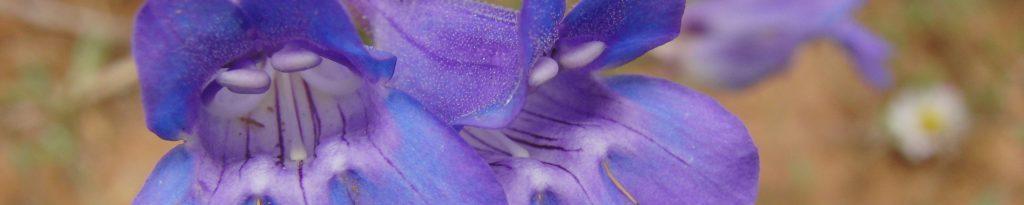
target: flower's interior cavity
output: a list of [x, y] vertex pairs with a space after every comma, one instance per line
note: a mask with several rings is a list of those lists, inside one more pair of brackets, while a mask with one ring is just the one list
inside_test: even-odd
[[226, 68], [215, 76], [204, 92], [204, 104], [206, 113], [196, 125], [199, 139], [209, 152], [222, 154], [223, 158], [236, 159], [246, 159], [260, 155], [277, 156], [283, 162], [294, 163], [309, 159], [323, 136], [334, 136], [344, 131], [345, 121], [344, 105], [348, 98], [357, 100], [356, 93], [364, 83], [363, 79], [347, 67], [334, 61], [322, 58], [319, 54], [296, 46], [288, 45], [274, 53], [232, 64], [234, 68]]

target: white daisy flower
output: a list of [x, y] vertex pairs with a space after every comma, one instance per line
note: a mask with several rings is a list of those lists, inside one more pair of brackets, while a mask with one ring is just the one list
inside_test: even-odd
[[898, 146], [904, 157], [913, 163], [917, 163], [929, 159], [938, 152], [954, 148], [962, 140], [964, 132], [969, 128], [969, 114], [961, 95], [953, 86], [942, 84], [936, 84], [928, 87], [905, 89], [890, 103], [887, 112], [887, 125]]

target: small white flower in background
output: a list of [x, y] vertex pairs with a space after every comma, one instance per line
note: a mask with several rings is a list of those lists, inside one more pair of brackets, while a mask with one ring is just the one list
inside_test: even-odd
[[951, 85], [937, 84], [925, 87], [905, 89], [890, 103], [887, 112], [887, 125], [898, 146], [904, 157], [913, 163], [918, 163], [928, 159], [940, 151], [955, 148], [964, 136], [963, 135], [969, 126], [969, 115], [961, 94]]

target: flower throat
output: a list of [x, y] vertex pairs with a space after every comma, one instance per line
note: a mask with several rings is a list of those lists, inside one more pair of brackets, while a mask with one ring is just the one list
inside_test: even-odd
[[334, 137], [344, 133], [346, 128], [346, 112], [355, 113], [363, 111], [357, 96], [364, 83], [362, 78], [347, 67], [296, 45], [287, 45], [273, 54], [235, 62], [218, 72], [207, 86], [203, 94], [205, 113], [196, 126], [203, 145], [210, 153], [218, 153], [223, 160], [234, 160], [265, 156], [278, 156], [280, 164], [296, 164], [311, 158], [322, 137]]

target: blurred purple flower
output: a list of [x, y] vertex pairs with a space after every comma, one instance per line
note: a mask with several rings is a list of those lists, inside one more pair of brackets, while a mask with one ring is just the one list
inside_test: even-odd
[[138, 13], [133, 42], [133, 52], [137, 59], [148, 126], [164, 140], [184, 140], [161, 160], [135, 200], [135, 204], [235, 204], [258, 202], [288, 204], [338, 204], [359, 203], [382, 204], [454, 204], [459, 203], [500, 204], [506, 201], [499, 183], [483, 161], [446, 123], [435, 118], [408, 95], [384, 86], [395, 64], [394, 56], [368, 49], [362, 44], [342, 5], [334, 0], [149, 0]]
[[844, 47], [860, 72], [868, 83], [878, 89], [886, 89], [891, 83], [891, 77], [885, 66], [890, 50], [883, 40], [871, 33], [854, 19], [852, 13], [862, 4], [862, 0], [709, 0], [694, 3], [683, 18], [683, 34], [680, 42], [674, 42], [656, 51], [659, 57], [684, 68], [691, 77], [716, 86], [736, 89], [748, 87], [758, 82], [765, 77], [779, 72], [784, 69], [800, 45], [806, 42], [824, 37], [838, 42]]
[[[448, 0], [401, 1], [397, 0], [348, 0], [364, 15], [378, 48], [393, 52], [399, 59], [396, 68], [396, 87], [425, 102], [427, 108], [461, 129], [461, 134], [491, 166], [505, 190], [510, 204], [547, 203], [576, 204], [596, 203], [601, 204], [643, 203], [648, 204], [751, 204], [756, 196], [759, 165], [757, 150], [742, 123], [709, 97], [668, 81], [639, 76], [598, 77], [595, 71], [618, 67], [679, 35], [684, 0], [584, 0], [563, 18], [565, 3], [560, 0], [525, 0], [519, 12], [472, 1]], [[502, 95], [477, 98], [475, 92]]]

